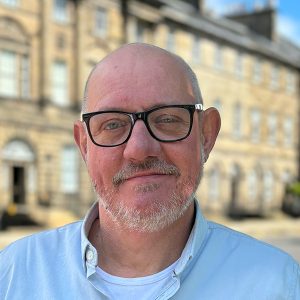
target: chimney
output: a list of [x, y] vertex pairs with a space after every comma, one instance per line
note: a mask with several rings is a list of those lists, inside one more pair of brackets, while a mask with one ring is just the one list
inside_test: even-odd
[[186, 2], [190, 4], [201, 14], [205, 13], [204, 12], [205, 6], [205, 0], [184, 0], [184, 2]]
[[200, 14], [204, 14], [205, 4], [205, 0], [199, 0], [197, 1], [198, 3], [198, 10]]
[[271, 3], [275, 1], [270, 1], [269, 5], [262, 8], [258, 7], [252, 12], [239, 14], [235, 14], [225, 17], [227, 18], [243, 24], [247, 26], [251, 30], [271, 40], [276, 40], [276, 27], [275, 29], [276, 21], [276, 9], [274, 6], [274, 2], [272, 6]]

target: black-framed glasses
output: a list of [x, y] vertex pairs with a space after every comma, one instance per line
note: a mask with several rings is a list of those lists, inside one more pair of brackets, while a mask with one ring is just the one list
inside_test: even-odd
[[89, 135], [93, 143], [99, 146], [106, 147], [114, 147], [126, 143], [129, 139], [136, 121], [139, 120], [143, 120], [151, 136], [161, 142], [174, 142], [182, 140], [188, 137], [191, 131], [193, 123], [193, 117], [195, 110], [199, 111], [203, 110], [203, 104], [193, 104], [191, 105], [168, 105], [155, 108], [142, 112], [133, 113], [129, 112], [111, 110], [86, 113], [82, 115], [82, 119], [86, 124]]

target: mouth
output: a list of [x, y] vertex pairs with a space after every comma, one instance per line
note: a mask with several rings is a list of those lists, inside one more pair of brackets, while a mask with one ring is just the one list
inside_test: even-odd
[[[162, 180], [158, 177], [165, 176], [163, 178], [172, 177], [179, 177], [180, 173], [179, 169], [174, 165], [169, 164], [165, 162], [154, 159], [150, 160], [150, 159], [143, 163], [137, 164], [130, 164], [121, 170], [113, 176], [112, 182], [115, 187], [119, 186], [126, 181], [135, 180], [140, 180], [145, 182], [146, 180], [150, 181], [157, 180]], [[167, 175], [173, 175], [169, 176], [165, 177]]]
[[129, 175], [126, 179], [125, 177], [124, 180], [128, 180], [140, 178], [145, 179], [157, 178], [159, 176], [165, 176], [170, 174], [167, 174], [159, 172], [143, 172], [141, 173], [134, 174], [130, 176]]

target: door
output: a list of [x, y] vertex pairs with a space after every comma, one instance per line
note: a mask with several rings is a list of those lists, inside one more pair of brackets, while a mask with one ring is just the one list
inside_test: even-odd
[[13, 203], [18, 204], [24, 204], [25, 202], [25, 171], [24, 167], [14, 166], [13, 165], [12, 172], [12, 180], [13, 186], [12, 184], [13, 190], [13, 194], [12, 192], [13, 198]]

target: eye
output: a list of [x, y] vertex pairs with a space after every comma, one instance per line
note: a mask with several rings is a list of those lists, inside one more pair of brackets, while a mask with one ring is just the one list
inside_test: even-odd
[[155, 123], [175, 123], [182, 122], [182, 119], [180, 117], [173, 115], [166, 115], [168, 114], [159, 116], [155, 119]]
[[127, 122], [126, 122], [122, 120], [108, 120], [110, 121], [106, 121], [103, 125], [102, 123], [102, 129], [105, 130], [115, 130], [123, 127], [127, 125]]

